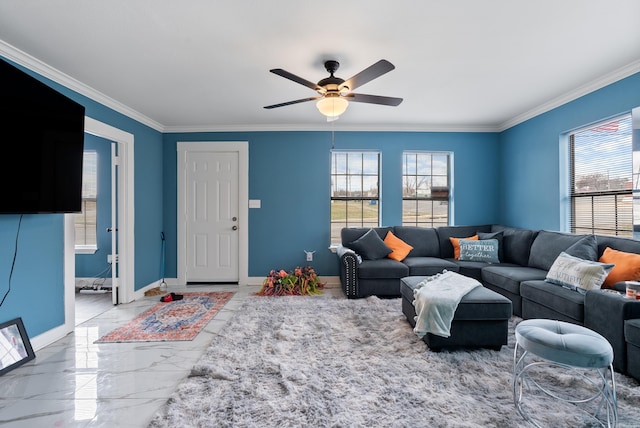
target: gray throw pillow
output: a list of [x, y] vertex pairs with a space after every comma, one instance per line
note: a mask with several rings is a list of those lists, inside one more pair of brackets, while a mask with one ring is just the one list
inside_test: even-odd
[[504, 235], [502, 230], [497, 232], [489, 233], [477, 232], [478, 238], [480, 240], [496, 239], [498, 243], [498, 256], [499, 262], [504, 262], [504, 256], [503, 251], [504, 253], [503, 237]]
[[384, 258], [393, 251], [385, 243], [376, 232], [375, 230], [371, 229], [356, 240], [348, 244], [348, 247], [352, 249], [366, 260], [376, 260]]
[[566, 249], [565, 253], [578, 258], [585, 260], [594, 261], [598, 261], [597, 241], [595, 235], [587, 235]]

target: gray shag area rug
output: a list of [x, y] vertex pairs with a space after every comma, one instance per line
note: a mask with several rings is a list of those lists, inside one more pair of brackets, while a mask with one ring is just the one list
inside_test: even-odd
[[[401, 311], [401, 300], [370, 298], [355, 300], [325, 297], [250, 297], [244, 306], [237, 311], [163, 408], [153, 418], [150, 427], [510, 427], [530, 426], [518, 413], [513, 402], [511, 384], [514, 343], [513, 328], [520, 319], [514, 317], [510, 323], [509, 344], [500, 351], [461, 349], [432, 352], [416, 337]], [[575, 407], [532, 393], [528, 407], [543, 427], [580, 427], [597, 425]], [[616, 372], [619, 419], [619, 427], [640, 427], [640, 387], [637, 381]], [[543, 368], [538, 372], [541, 376], [578, 394], [585, 386], [557, 368]]]

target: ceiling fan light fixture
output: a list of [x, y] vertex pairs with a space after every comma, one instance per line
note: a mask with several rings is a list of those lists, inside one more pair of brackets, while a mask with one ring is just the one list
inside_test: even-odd
[[316, 105], [321, 114], [327, 117], [337, 117], [343, 114], [346, 110], [349, 104], [347, 100], [339, 96], [326, 96], [318, 101]]

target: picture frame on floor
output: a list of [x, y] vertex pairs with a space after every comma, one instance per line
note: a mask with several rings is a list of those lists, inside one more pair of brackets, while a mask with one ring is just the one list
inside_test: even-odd
[[19, 317], [2, 323], [0, 323], [0, 376], [34, 359], [35, 355], [30, 342], [23, 323], [22, 318]]

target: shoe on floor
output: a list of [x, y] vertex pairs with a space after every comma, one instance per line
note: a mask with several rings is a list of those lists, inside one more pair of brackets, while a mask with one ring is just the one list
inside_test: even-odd
[[183, 299], [183, 295], [171, 292], [161, 297], [160, 300], [162, 302], [169, 302]]

